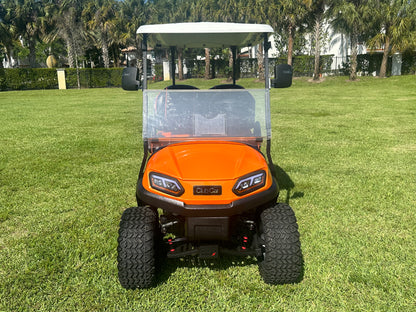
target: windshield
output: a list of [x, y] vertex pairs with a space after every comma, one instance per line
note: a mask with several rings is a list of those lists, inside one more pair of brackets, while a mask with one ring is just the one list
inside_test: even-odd
[[248, 89], [228, 90], [145, 90], [143, 94], [143, 139], [158, 139], [167, 138], [174, 141], [182, 141], [206, 138], [224, 140], [241, 140], [245, 138], [271, 138], [269, 103], [269, 90], [265, 89], [248, 90]]

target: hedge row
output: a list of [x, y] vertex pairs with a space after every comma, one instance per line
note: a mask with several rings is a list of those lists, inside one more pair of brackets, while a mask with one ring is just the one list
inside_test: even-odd
[[[57, 74], [56, 69], [31, 69], [27, 68], [9, 69], [4, 69], [0, 68], [0, 90], [54, 89], [58, 88]], [[122, 68], [113, 68], [109, 69], [99, 68], [94, 69], [79, 69], [80, 87], [85, 88], [110, 87], [121, 87]], [[366, 74], [378, 73], [381, 64], [382, 54], [364, 54], [357, 57], [357, 71]], [[293, 68], [294, 76], [312, 76], [314, 69], [314, 56], [295, 56], [293, 59]], [[254, 58], [238, 60], [238, 71], [237, 76], [242, 78], [257, 77], [258, 73], [257, 59]], [[204, 77], [205, 67], [205, 60], [186, 60], [186, 64], [188, 71], [186, 78], [192, 78]], [[231, 69], [228, 65], [228, 60], [211, 60], [211, 77], [229, 77]], [[402, 74], [416, 74], [416, 52], [402, 54]], [[320, 73], [335, 73], [331, 68], [333, 60], [333, 55], [323, 55], [320, 59]], [[67, 88], [77, 88], [78, 86], [76, 69], [68, 68], [65, 71]], [[273, 76], [273, 68], [275, 64], [283, 64], [287, 62], [287, 58], [270, 58], [270, 65], [271, 73]], [[336, 70], [336, 74], [340, 73], [345, 75], [349, 75], [349, 62], [342, 63], [342, 68]], [[161, 79], [162, 75], [162, 67], [159, 63], [154, 66], [155, 79]], [[391, 57], [389, 57], [388, 70], [389, 75], [391, 72]]]
[[[300, 56], [294, 56], [292, 60], [293, 71], [293, 75], [297, 77], [306, 76], [310, 77], [313, 76], [315, 64], [315, 56], [311, 55], [312, 56], [306, 55]], [[332, 71], [331, 67], [333, 60], [334, 55], [320, 55], [320, 73], [324, 74], [325, 73], [331, 73]], [[274, 64], [287, 64], [287, 58], [281, 57], [274, 60]]]
[[57, 74], [55, 69], [35, 69], [18, 68], [14, 69], [0, 69], [0, 90], [14, 90], [37, 89], [51, 89], [58, 88]]
[[[295, 56], [293, 59], [293, 70], [295, 76], [312, 76], [314, 71], [314, 56]], [[249, 78], [258, 77], [258, 62], [257, 58], [248, 58], [246, 59], [239, 59], [237, 62], [238, 77], [245, 78]], [[227, 77], [232, 73], [232, 68], [229, 67], [228, 60], [219, 59], [210, 61], [211, 67], [211, 78], [222, 78]], [[186, 64], [188, 72], [187, 77], [199, 78], [204, 77], [205, 69], [205, 60], [186, 60]], [[320, 57], [321, 73], [327, 73], [331, 71], [332, 55], [324, 55]], [[281, 58], [269, 58], [269, 62], [271, 70], [271, 74], [273, 75], [273, 68], [275, 64], [287, 64], [287, 58], [283, 57]]]
[[[18, 68], [14, 69], [0, 69], [0, 90], [18, 90], [41, 89], [58, 89], [58, 84], [57, 73], [56, 69], [33, 68]], [[121, 87], [122, 68], [113, 68], [109, 69], [97, 68], [95, 69], [79, 69], [80, 85], [83, 88], [110, 87]], [[77, 88], [78, 86], [76, 69], [70, 68], [65, 68], [66, 84], [67, 88]]]
[[[365, 75], [372, 75], [374, 72], [378, 75], [382, 61], [383, 56], [380, 52], [376, 54], [362, 54], [357, 56], [357, 71]], [[402, 54], [401, 75], [416, 74], [416, 52], [411, 51]], [[348, 57], [348, 62], [343, 64], [342, 73], [349, 76], [350, 62], [349, 64], [350, 59]], [[387, 75], [391, 75], [392, 67], [392, 56], [389, 56], [387, 66]]]
[[[111, 87], [121, 87], [121, 83], [122, 73], [123, 68], [112, 68], [108, 69], [102, 68], [96, 68], [94, 69], [80, 69], [80, 86], [83, 88], [88, 88]], [[66, 79], [67, 88], [78, 88], [77, 80], [77, 76], [76, 69], [65, 69]]]

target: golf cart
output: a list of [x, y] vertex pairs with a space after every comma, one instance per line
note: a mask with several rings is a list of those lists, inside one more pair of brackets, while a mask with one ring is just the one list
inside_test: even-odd
[[[180, 258], [192, 256], [209, 259], [227, 255], [257, 258], [261, 277], [268, 284], [279, 284], [299, 282], [302, 272], [302, 259], [297, 222], [293, 211], [288, 204], [276, 203], [279, 191], [270, 151], [271, 131], [269, 90], [270, 86], [267, 51], [271, 47], [267, 37], [273, 30], [270, 26], [259, 24], [211, 23], [180, 23], [142, 26], [136, 31], [143, 36], [143, 74], [139, 75], [137, 68], [128, 67], [123, 70], [122, 84], [124, 90], [143, 90], [143, 131], [144, 153], [137, 184], [136, 194], [138, 207], [127, 208], [121, 216], [118, 243], [118, 268], [120, 284], [126, 289], [147, 288], [155, 282], [158, 264], [162, 258]], [[206, 91], [189, 85], [177, 84], [173, 74], [172, 85], [161, 90], [147, 89], [147, 61], [147, 50], [149, 46], [169, 49], [171, 53], [172, 74], [175, 70], [175, 48], [221, 48], [230, 47], [233, 55], [233, 83], [214, 86]], [[237, 48], [264, 43], [265, 89], [246, 89], [236, 84], [236, 64]], [[290, 87], [292, 80], [292, 72], [289, 64], [275, 68], [275, 78], [271, 83], [273, 87]]]

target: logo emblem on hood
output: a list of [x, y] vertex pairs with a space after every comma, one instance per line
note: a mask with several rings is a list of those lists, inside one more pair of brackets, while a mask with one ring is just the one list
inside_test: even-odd
[[221, 195], [222, 193], [222, 187], [217, 185], [213, 186], [210, 186], [204, 185], [202, 186], [194, 186], [193, 189], [193, 194], [196, 195]]

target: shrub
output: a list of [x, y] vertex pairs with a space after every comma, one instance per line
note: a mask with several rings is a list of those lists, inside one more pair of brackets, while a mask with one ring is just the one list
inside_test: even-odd
[[[58, 89], [58, 83], [56, 69], [34, 68], [15, 68], [13, 69], [0, 69], [0, 90], [23, 90], [46, 89]], [[82, 88], [113, 87], [120, 87], [121, 85], [122, 68], [112, 68], [110, 69], [98, 68], [96, 69], [79, 69], [80, 75], [80, 83]], [[65, 71], [67, 88], [78, 88], [76, 69], [68, 68]]]
[[[371, 75], [374, 73], [379, 74], [380, 69], [382, 61], [383, 53], [373, 53], [371, 54], [361, 54], [357, 56], [357, 72], [360, 72], [364, 75]], [[407, 52], [402, 55], [402, 60], [401, 75], [414, 74], [416, 71], [416, 52]], [[392, 65], [392, 58], [393, 57], [389, 56], [387, 66], [387, 75], [391, 75]], [[348, 57], [348, 62], [343, 64], [343, 70], [345, 75], [349, 75], [350, 62]]]
[[409, 52], [405, 52], [402, 57], [402, 74], [415, 74], [416, 72], [416, 52], [414, 51], [407, 51]]
[[17, 90], [40, 89], [53, 89], [58, 87], [57, 76], [55, 69], [23, 68], [18, 68], [14, 69], [3, 69], [0, 73], [0, 86], [1, 90]]
[[[122, 68], [112, 68], [108, 69], [102, 68], [96, 68], [90, 69], [79, 69], [80, 82], [80, 86], [83, 88], [113, 87], [121, 87]], [[78, 88], [77, 75], [77, 70], [73, 68], [66, 68], [65, 71], [67, 88]]]
[[154, 67], [155, 76], [153, 78], [154, 81], [159, 81], [163, 80], [163, 65], [161, 64], [155, 64]]
[[[299, 56], [294, 56], [292, 60], [293, 72], [294, 77], [308, 76], [313, 76], [314, 71], [315, 57], [312, 55], [301, 55]], [[328, 73], [332, 72], [331, 66], [333, 61], [333, 55], [320, 55], [320, 73]], [[280, 57], [275, 60], [275, 64], [287, 64], [287, 57]]]

